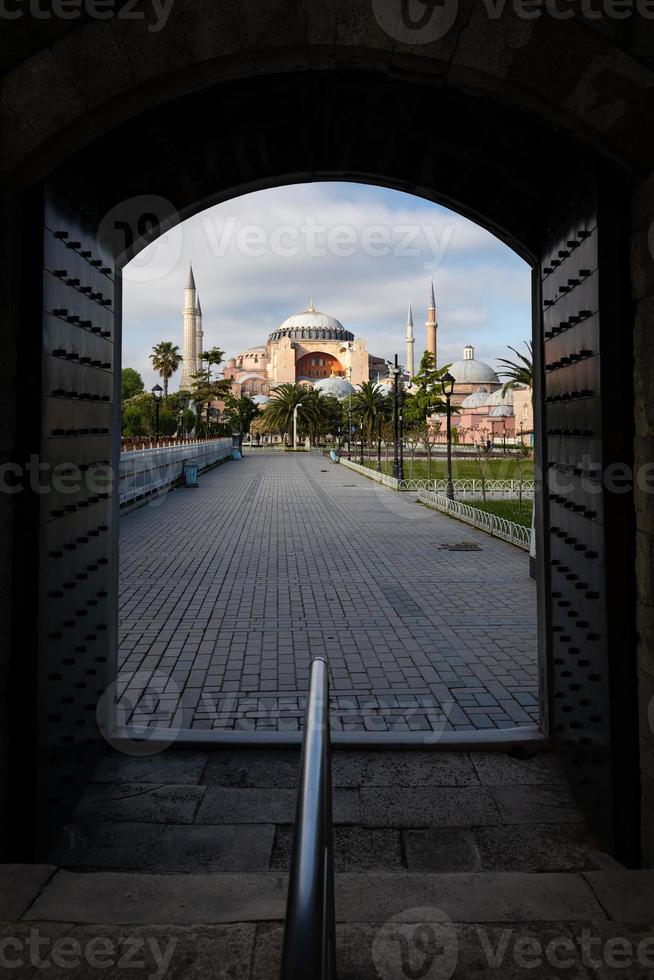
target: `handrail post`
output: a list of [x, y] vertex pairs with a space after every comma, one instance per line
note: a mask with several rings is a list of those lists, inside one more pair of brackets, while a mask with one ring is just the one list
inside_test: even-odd
[[289, 878], [281, 974], [282, 980], [336, 980], [333, 850], [333, 835], [328, 665], [324, 659], [318, 658], [312, 661], [301, 763], [301, 774], [297, 802], [293, 850]]

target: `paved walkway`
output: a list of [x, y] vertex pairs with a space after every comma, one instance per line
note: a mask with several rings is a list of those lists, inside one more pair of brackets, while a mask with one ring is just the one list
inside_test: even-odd
[[200, 477], [200, 489], [180, 489], [121, 520], [120, 685], [138, 705], [132, 720], [145, 724], [219, 730], [298, 731], [301, 726], [311, 657], [327, 655], [332, 673], [334, 731], [421, 732], [435, 740], [440, 732], [506, 729], [538, 721], [535, 584], [529, 577], [526, 553], [418, 504], [413, 493], [395, 493], [319, 456], [253, 452]]

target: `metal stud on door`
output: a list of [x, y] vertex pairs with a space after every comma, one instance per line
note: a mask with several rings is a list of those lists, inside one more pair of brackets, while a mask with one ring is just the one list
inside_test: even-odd
[[614, 464], [628, 465], [632, 455], [633, 404], [630, 395], [631, 325], [623, 264], [627, 239], [614, 185], [604, 196], [601, 181], [585, 179], [566, 195], [542, 257], [540, 280], [540, 374], [544, 539], [541, 566], [545, 579], [550, 730], [567, 763], [571, 781], [603, 846], [628, 863], [637, 863], [637, 749], [633, 620], [634, 587], [633, 542], [633, 508], [630, 495], [616, 494], [605, 478]]
[[115, 334], [116, 280], [110, 256], [100, 250], [93, 232], [70, 207], [65, 207], [46, 191], [42, 194], [41, 282], [34, 283], [33, 320], [40, 316], [40, 332], [30, 339], [34, 362], [31, 376], [39, 390], [29, 393], [40, 410], [32, 419], [29, 449], [33, 467], [38, 464], [38, 486], [33, 481], [20, 504], [30, 558], [18, 580], [26, 637], [24, 661], [19, 672], [20, 687], [33, 703], [22, 719], [24, 746], [31, 754], [21, 782], [14, 781], [14, 853], [42, 858], [54, 834], [66, 819], [104, 748], [95, 718], [98, 700], [115, 676], [115, 600], [117, 511], [113, 490], [112, 470], [117, 450], [115, 426], [115, 374], [118, 346]]

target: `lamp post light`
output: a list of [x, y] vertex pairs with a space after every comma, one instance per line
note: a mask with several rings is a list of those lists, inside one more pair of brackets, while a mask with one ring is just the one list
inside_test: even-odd
[[451, 399], [455, 378], [448, 372], [441, 377], [441, 382], [443, 394], [446, 399], [446, 412], [447, 424], [446, 428], [447, 448], [447, 482], [446, 495], [448, 499], [454, 500], [454, 494], [452, 476], [452, 444], [451, 421]]
[[394, 448], [393, 467], [392, 474], [395, 479], [399, 479], [399, 474], [400, 470], [398, 453], [399, 449], [399, 383], [400, 369], [398, 365], [398, 357], [396, 353], [394, 360], [394, 364], [392, 368], [393, 382], [393, 428]]
[[360, 440], [360, 457], [359, 462], [361, 466], [364, 466], [364, 417], [362, 413], [361, 417]]
[[155, 441], [159, 443], [160, 427], [160, 405], [163, 392], [163, 388], [158, 383], [151, 389], [155, 400]]

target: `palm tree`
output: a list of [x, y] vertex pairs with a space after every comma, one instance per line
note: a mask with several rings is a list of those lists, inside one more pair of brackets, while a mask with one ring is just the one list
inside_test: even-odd
[[312, 390], [303, 385], [291, 383], [283, 383], [271, 390], [271, 397], [264, 410], [264, 416], [267, 422], [278, 431], [286, 435], [288, 443], [292, 443], [294, 413], [297, 406], [303, 406], [311, 410], [310, 405]]
[[532, 342], [526, 340], [525, 345], [529, 355], [524, 355], [514, 348], [509, 345], [509, 349], [518, 357], [519, 361], [517, 362], [502, 358], [498, 359], [499, 363], [505, 366], [500, 370], [500, 374], [504, 377], [508, 379], [503, 386], [502, 391], [502, 397], [506, 394], [507, 390], [518, 387], [525, 386], [532, 390], [533, 384], [533, 347]]
[[238, 398], [230, 394], [225, 399], [225, 408], [224, 413], [225, 421], [231, 425], [239, 434], [239, 449], [242, 453], [243, 442], [243, 438], [246, 433], [250, 431], [251, 424], [260, 413], [259, 407], [252, 399], [245, 395]]
[[359, 383], [359, 390], [353, 395], [353, 412], [361, 419], [369, 444], [374, 437], [379, 415], [384, 411], [385, 398], [381, 386], [371, 381]]
[[164, 341], [153, 347], [153, 352], [150, 356], [153, 366], [163, 380], [163, 395], [166, 399], [168, 395], [168, 386], [169, 380], [178, 369], [183, 359], [178, 347], [167, 341]]

